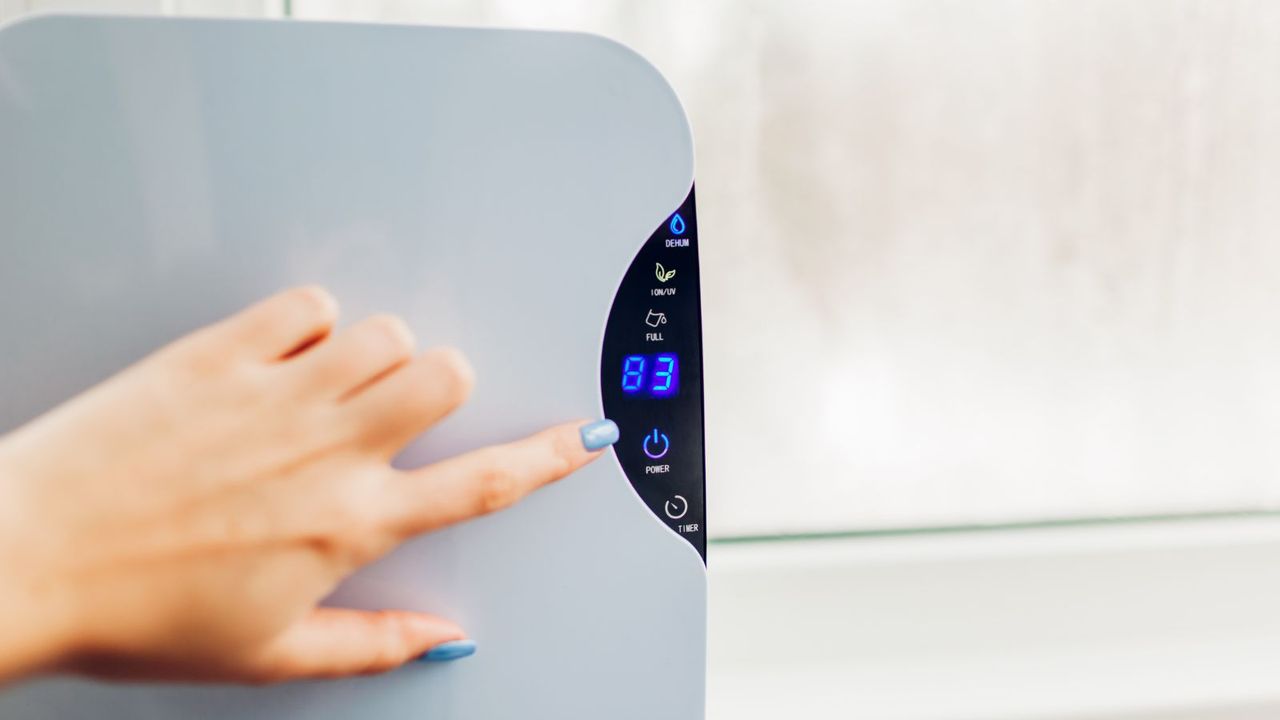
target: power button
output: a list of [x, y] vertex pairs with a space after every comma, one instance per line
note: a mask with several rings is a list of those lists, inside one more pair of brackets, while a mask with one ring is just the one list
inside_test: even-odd
[[663, 457], [668, 453], [670, 444], [667, 435], [660, 432], [659, 428], [655, 428], [648, 434], [646, 434], [643, 444], [643, 450], [646, 456], [652, 459], [659, 459]]

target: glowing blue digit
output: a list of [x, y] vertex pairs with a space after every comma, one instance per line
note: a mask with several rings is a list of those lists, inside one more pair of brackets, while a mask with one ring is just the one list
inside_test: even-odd
[[676, 354], [660, 354], [656, 356], [652, 382], [650, 389], [651, 394], [656, 397], [666, 397], [674, 394], [678, 386], [678, 363]]
[[643, 383], [644, 372], [646, 364], [645, 356], [641, 355], [631, 355], [624, 358], [624, 363], [622, 377], [622, 390], [627, 393], [635, 393], [639, 391]]

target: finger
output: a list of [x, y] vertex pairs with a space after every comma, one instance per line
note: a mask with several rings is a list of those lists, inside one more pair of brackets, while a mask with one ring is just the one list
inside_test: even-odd
[[229, 336], [230, 342], [242, 347], [257, 359], [272, 361], [282, 358], [328, 334], [332, 329], [337, 317], [337, 302], [323, 287], [307, 286], [286, 290], [259, 302], [213, 326], [209, 331]]
[[371, 445], [390, 458], [412, 439], [442, 419], [463, 403], [469, 395], [474, 383], [474, 373], [464, 356], [454, 348], [436, 348], [426, 352], [360, 391], [347, 401], [347, 407], [362, 427]]
[[468, 655], [464, 632], [452, 622], [427, 614], [407, 611], [365, 611], [336, 608], [317, 608], [296, 623], [269, 646], [247, 671], [251, 679], [270, 682], [317, 678], [331, 678], [379, 673], [391, 670], [437, 649], [431, 659], [451, 655], [451, 659]]
[[406, 473], [400, 486], [405, 497], [393, 497], [392, 528], [404, 534], [412, 535], [506, 508], [536, 489], [566, 476], [599, 456], [603, 449], [617, 440], [618, 428], [611, 420], [602, 420], [590, 423], [575, 422], [558, 425], [516, 442], [488, 447]]
[[307, 381], [328, 389], [335, 396], [345, 396], [409, 360], [413, 354], [415, 341], [411, 332], [401, 319], [388, 315], [374, 315], [346, 328], [294, 361]]

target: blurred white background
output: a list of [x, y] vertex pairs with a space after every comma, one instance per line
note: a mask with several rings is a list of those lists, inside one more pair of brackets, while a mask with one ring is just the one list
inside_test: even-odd
[[844, 718], [1242, 720], [1280, 717], [1280, 522], [1273, 517], [869, 537], [823, 542], [733, 543], [746, 537], [1274, 510], [1280, 498], [1280, 147], [1280, 3], [1242, 0], [896, 0], [0, 0], [0, 21], [33, 10], [68, 9], [580, 29], [619, 38], [650, 58], [676, 87], [694, 123], [703, 257], [711, 530], [713, 536], [709, 718]]
[[1280, 497], [1280, 324], [1273, 321], [1280, 303], [1280, 3], [1155, 0], [1031, 2], [747, 0], [301, 0], [61, 2], [0, 0], [0, 15], [61, 8], [582, 29], [621, 39], [654, 61], [680, 93], [695, 126], [703, 243], [711, 532], [718, 537], [1269, 509]]

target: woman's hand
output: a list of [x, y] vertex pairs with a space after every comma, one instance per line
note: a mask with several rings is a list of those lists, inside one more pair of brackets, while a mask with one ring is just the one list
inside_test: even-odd
[[458, 351], [437, 348], [418, 355], [406, 326], [395, 317], [371, 317], [333, 334], [337, 305], [323, 289], [289, 290], [174, 343], [92, 390], [0, 440], [0, 679], [46, 670], [70, 670], [111, 677], [264, 682], [384, 671], [466, 635], [446, 619], [410, 611], [369, 612], [316, 607], [342, 578], [414, 535], [504, 508], [538, 487], [564, 476], [596, 457], [618, 434], [610, 421], [567, 423], [507, 445], [490, 447], [410, 472], [388, 465], [399, 448], [465, 401], [472, 383], [472, 372]]

